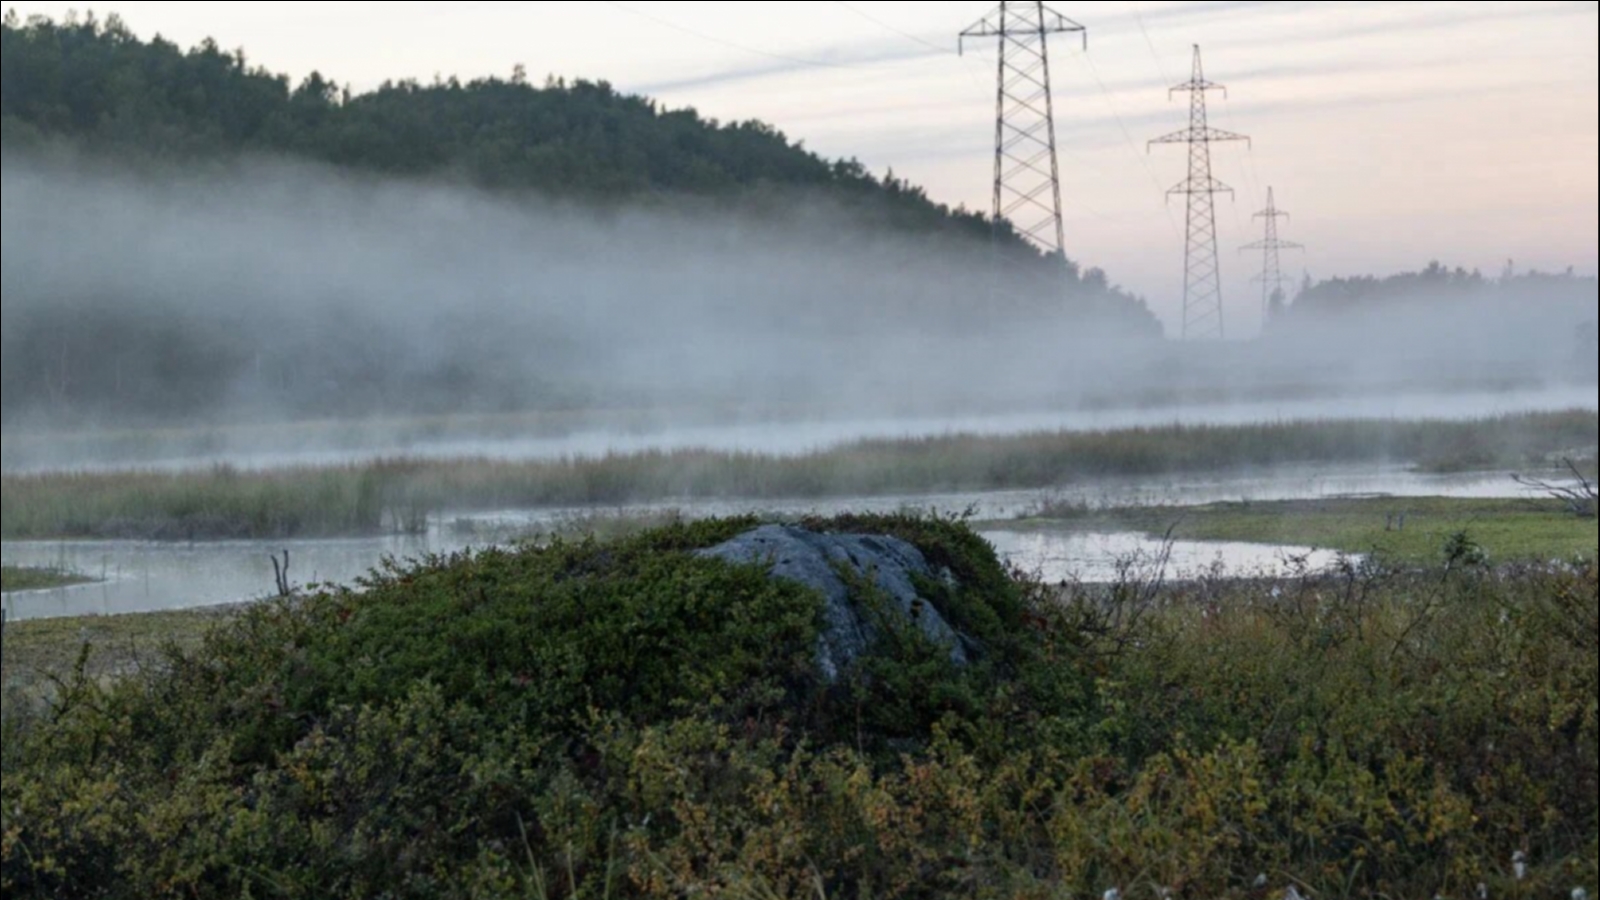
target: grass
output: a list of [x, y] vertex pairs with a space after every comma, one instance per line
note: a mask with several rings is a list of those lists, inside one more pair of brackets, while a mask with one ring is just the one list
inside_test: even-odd
[[359, 421], [321, 420], [218, 425], [209, 427], [125, 428], [26, 431], [0, 436], [0, 444], [8, 461], [22, 468], [45, 468], [62, 459], [92, 463], [158, 462], [174, 458], [205, 458], [236, 447], [263, 454], [299, 452], [308, 446], [357, 453], [374, 446], [397, 446], [430, 441], [482, 441], [565, 438], [573, 433], [611, 429], [624, 433], [655, 427], [666, 415], [689, 424], [713, 424], [720, 415], [738, 416], [738, 410], [622, 409], [608, 411], [556, 410], [510, 414], [471, 414], [382, 418]]
[[228, 610], [204, 609], [107, 617], [90, 617], [20, 621], [8, 624], [5, 636], [5, 688], [16, 697], [38, 698], [53, 695], [55, 684], [70, 677], [81, 663], [85, 676], [102, 683], [132, 675], [147, 665], [159, 662], [167, 649], [191, 651], [198, 647], [206, 634], [236, 612]]
[[1170, 529], [1178, 539], [1296, 546], [1372, 555], [1404, 565], [1438, 564], [1455, 536], [1464, 535], [1494, 561], [1543, 561], [1574, 558], [1595, 552], [1598, 543], [1596, 520], [1573, 517], [1560, 502], [1539, 499], [1359, 498], [1258, 503], [1223, 503], [1197, 507], [1090, 510], [1081, 508], [1042, 508], [1028, 518], [1006, 526], [1105, 532], [1134, 530], [1162, 536]]
[[[129, 618], [87, 627], [216, 630], [169, 659], [110, 680], [75, 676], [77, 622], [38, 628], [67, 676], [46, 710], [7, 717], [0, 765], [0, 887], [8, 898], [419, 900], [762, 898], [1068, 900], [1120, 888], [1125, 896], [1247, 900], [1299, 891], [1326, 898], [1463, 896], [1562, 897], [1600, 882], [1599, 593], [1594, 565], [1413, 572], [1377, 569], [1293, 579], [1055, 592], [1008, 578], [965, 526], [931, 519], [867, 518], [810, 524], [905, 536], [958, 579], [954, 594], [928, 584], [929, 603], [958, 617], [984, 648], [978, 667], [963, 674], [942, 654], [887, 634], [872, 663], [836, 688], [820, 684], [810, 660], [821, 600], [688, 552], [750, 526], [749, 520], [679, 524], [613, 543], [579, 542], [440, 559], [381, 574], [364, 594], [336, 592], [258, 605], [224, 620]], [[1514, 852], [1529, 854], [1526, 880], [1510, 872]]]
[[6, 593], [59, 588], [88, 583], [92, 580], [76, 574], [56, 569], [49, 569], [14, 567], [2, 567], [0, 571], [0, 592]]
[[1109, 478], [1131, 478], [1316, 464], [1406, 464], [1431, 469], [1539, 469], [1565, 454], [1590, 454], [1600, 439], [1600, 417], [1590, 410], [1493, 418], [1474, 422], [1340, 421], [1221, 427], [1173, 427], [1104, 432], [1043, 433], [1008, 437], [953, 436], [895, 441], [867, 441], [796, 457], [684, 450], [534, 462], [389, 460], [356, 465], [246, 472], [228, 467], [178, 473], [135, 472], [6, 476], [0, 483], [0, 537], [10, 540], [74, 538], [130, 538], [168, 540], [331, 537], [416, 529], [433, 513], [549, 507], [611, 507], [642, 502], [707, 499], [803, 499], [966, 491], [1042, 489]]

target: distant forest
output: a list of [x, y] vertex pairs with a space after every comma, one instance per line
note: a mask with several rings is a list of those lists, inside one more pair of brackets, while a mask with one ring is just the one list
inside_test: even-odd
[[1308, 279], [1292, 303], [1278, 309], [1267, 328], [1267, 342], [1306, 362], [1339, 358], [1355, 359], [1358, 368], [1375, 366], [1379, 360], [1407, 361], [1425, 373], [1447, 371], [1510, 382], [1529, 377], [1589, 380], [1600, 378], [1595, 325], [1600, 301], [1600, 280], [1572, 272], [1518, 271], [1511, 262], [1499, 276], [1433, 263], [1419, 270], [1386, 277], [1341, 277], [1313, 283]]
[[[358, 94], [317, 72], [294, 86], [289, 78], [250, 64], [243, 50], [227, 52], [210, 39], [187, 52], [159, 37], [143, 42], [117, 17], [72, 16], [61, 22], [38, 16], [22, 21], [13, 9], [6, 14], [0, 58], [0, 135], [8, 148], [35, 146], [61, 137], [105, 153], [164, 162], [245, 154], [279, 154], [383, 175], [452, 177], [483, 188], [607, 201], [662, 194], [731, 197], [777, 210], [793, 189], [823, 195], [872, 222], [912, 232], [954, 234], [990, 241], [992, 220], [982, 214], [933, 202], [924, 190], [892, 175], [877, 178], [856, 160], [827, 161], [761, 121], [718, 123], [690, 109], [667, 110], [651, 99], [619, 93], [608, 83], [549, 78], [541, 87], [530, 83], [521, 67], [506, 79], [387, 82], [370, 93]], [[1020, 255], [1039, 255], [1002, 221], [1000, 241]], [[1098, 276], [1089, 288], [1104, 291]]]
[[[476, 360], [408, 359], [403, 377], [393, 355], [358, 366], [350, 361], [371, 353], [349, 317], [320, 329], [297, 328], [280, 301], [262, 298], [243, 311], [159, 316], [164, 290], [114, 275], [118, 262], [99, 256], [111, 286], [70, 287], [48, 273], [63, 234], [93, 254], [95, 229], [75, 228], [65, 217], [84, 214], [104, 227], [108, 214], [135, 208], [117, 197], [52, 200], [58, 184], [186, 188], [207, 177], [222, 185], [283, 164], [322, 167], [294, 184], [338, 176], [370, 190], [352, 203], [375, 203], [383, 184], [466, 188], [537, 216], [678, 216], [702, 231], [677, 239], [681, 253], [709, 253], [701, 272], [714, 275], [726, 257], [759, 259], [785, 244], [823, 254], [765, 288], [744, 287], [748, 319], [776, 306], [775, 322], [797, 303], [816, 306], [811, 316], [853, 325], [851, 336], [913, 341], [925, 333], [966, 336], [987, 321], [1085, 344], [1109, 336], [1158, 339], [1162, 329], [1143, 301], [1115, 287], [1101, 271], [1046, 257], [1003, 222], [938, 203], [893, 173], [877, 177], [856, 160], [825, 160], [761, 121], [724, 123], [619, 92], [605, 82], [530, 81], [520, 69], [504, 78], [392, 82], [360, 94], [319, 73], [295, 83], [209, 41], [187, 50], [161, 38], [141, 40], [117, 17], [20, 18], [12, 11], [0, 32], [0, 137], [8, 171], [6, 220], [4, 397], [7, 422], [34, 413], [162, 419], [236, 403], [245, 381], [325, 385], [324, 397], [274, 397], [286, 415], [345, 414], [350, 407], [507, 408], [606, 401], [594, 390], [555, 383], [586, 378], [575, 366], [595, 358], [546, 328], [520, 345], [566, 346], [568, 356], [545, 352], [538, 372], [482, 378]], [[512, 355], [521, 324], [490, 310], [478, 297], [438, 298], [456, 317], [427, 327], [430, 333], [473, 333], [469, 351], [495, 339]], [[653, 283], [652, 309], [705, 302], [699, 281]], [[600, 279], [539, 301], [552, 303], [623, 292]], [[1004, 270], [1013, 280], [997, 291], [993, 251], [1011, 254]], [[141, 196], [144, 209], [166, 216], [178, 202]], [[817, 371], [839, 366], [795, 357], [787, 363]], [[607, 249], [570, 249], [559, 263]], [[146, 211], [125, 228], [154, 228]], [[598, 273], [619, 280], [613, 256]], [[332, 312], [351, 290], [316, 307]], [[315, 337], [296, 343], [284, 337], [301, 329]], [[484, 259], [453, 263], [482, 272]], [[428, 228], [429, 209], [409, 218]], [[199, 287], [182, 283], [173, 292], [193, 295]], [[132, 176], [106, 183], [107, 172]], [[723, 220], [732, 236], [712, 231]]]
[[1511, 263], [1500, 277], [1489, 277], [1480, 272], [1448, 268], [1437, 261], [1421, 270], [1382, 278], [1368, 276], [1331, 279], [1313, 284], [1307, 283], [1291, 308], [1289, 321], [1375, 312], [1391, 312], [1399, 306], [1455, 301], [1460, 302], [1483, 300], [1522, 304], [1531, 312], [1574, 295], [1595, 296], [1597, 279], [1591, 276], [1578, 276], [1571, 269], [1564, 273], [1517, 272]]
[[1564, 275], [1484, 276], [1438, 265], [1394, 278], [1348, 278], [1308, 285], [1280, 310], [1250, 365], [1230, 346], [1217, 375], [1149, 369], [1161, 328], [1142, 301], [1116, 287], [1102, 271], [1046, 258], [1002, 221], [938, 203], [893, 173], [877, 177], [856, 160], [826, 160], [762, 122], [721, 123], [595, 82], [507, 78], [393, 82], [359, 94], [318, 73], [295, 83], [209, 41], [186, 50], [160, 38], [140, 40], [116, 17], [21, 18], [9, 11], [0, 30], [0, 150], [4, 151], [3, 420], [165, 421], [263, 409], [287, 417], [538, 409], [762, 399], [867, 394], [916, 409], [970, 391], [971, 404], [1022, 403], [1033, 389], [1048, 403], [1114, 382], [1249, 381], [1242, 372], [1258, 364], [1275, 382], [1391, 381], [1595, 377], [1596, 279]]

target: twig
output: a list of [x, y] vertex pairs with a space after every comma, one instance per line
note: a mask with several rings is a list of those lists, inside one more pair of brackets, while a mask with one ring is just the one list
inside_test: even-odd
[[292, 593], [290, 582], [290, 552], [285, 548], [281, 564], [275, 555], [269, 556], [273, 564], [277, 591], [280, 598], [288, 598]]
[[1577, 482], [1576, 488], [1552, 483], [1519, 475], [1512, 475], [1514, 481], [1525, 488], [1542, 492], [1551, 497], [1564, 503], [1572, 514], [1581, 518], [1595, 518], [1597, 507], [1597, 487], [1583, 473], [1576, 463], [1570, 459], [1564, 459], [1564, 464]]

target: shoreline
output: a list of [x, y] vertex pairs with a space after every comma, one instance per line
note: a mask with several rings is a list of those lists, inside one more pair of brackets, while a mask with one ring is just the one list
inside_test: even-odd
[[865, 441], [800, 457], [694, 450], [652, 450], [594, 458], [509, 462], [481, 458], [381, 460], [363, 464], [250, 471], [224, 467], [185, 472], [61, 473], [0, 478], [0, 537], [5, 540], [114, 539], [172, 542], [357, 537], [420, 532], [442, 512], [619, 508], [650, 503], [807, 500], [1047, 490], [1067, 485], [1138, 479], [1189, 478], [1317, 466], [1402, 465], [1426, 473], [1545, 471], [1574, 456], [1591, 469], [1600, 441], [1600, 412], [1572, 411], [1479, 419], [1474, 421], [1358, 421], [1152, 428], [1096, 432], [1044, 432], [998, 437], [971, 435]]

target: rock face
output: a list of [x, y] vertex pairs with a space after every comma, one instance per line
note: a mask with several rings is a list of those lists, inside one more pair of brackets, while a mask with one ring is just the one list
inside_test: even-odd
[[[897, 616], [919, 628], [930, 640], [950, 648], [951, 661], [963, 667], [969, 663], [968, 640], [954, 630], [937, 609], [918, 596], [914, 577], [938, 578], [919, 549], [902, 540], [882, 536], [821, 534], [790, 526], [768, 525], [698, 554], [740, 565], [767, 565], [772, 577], [794, 581], [818, 591], [826, 600], [826, 626], [817, 651], [818, 665], [828, 682], [836, 684], [850, 665], [871, 651], [879, 636], [878, 615]], [[888, 600], [882, 612], [864, 608], [860, 599], [852, 596], [841, 569], [871, 580]]]

